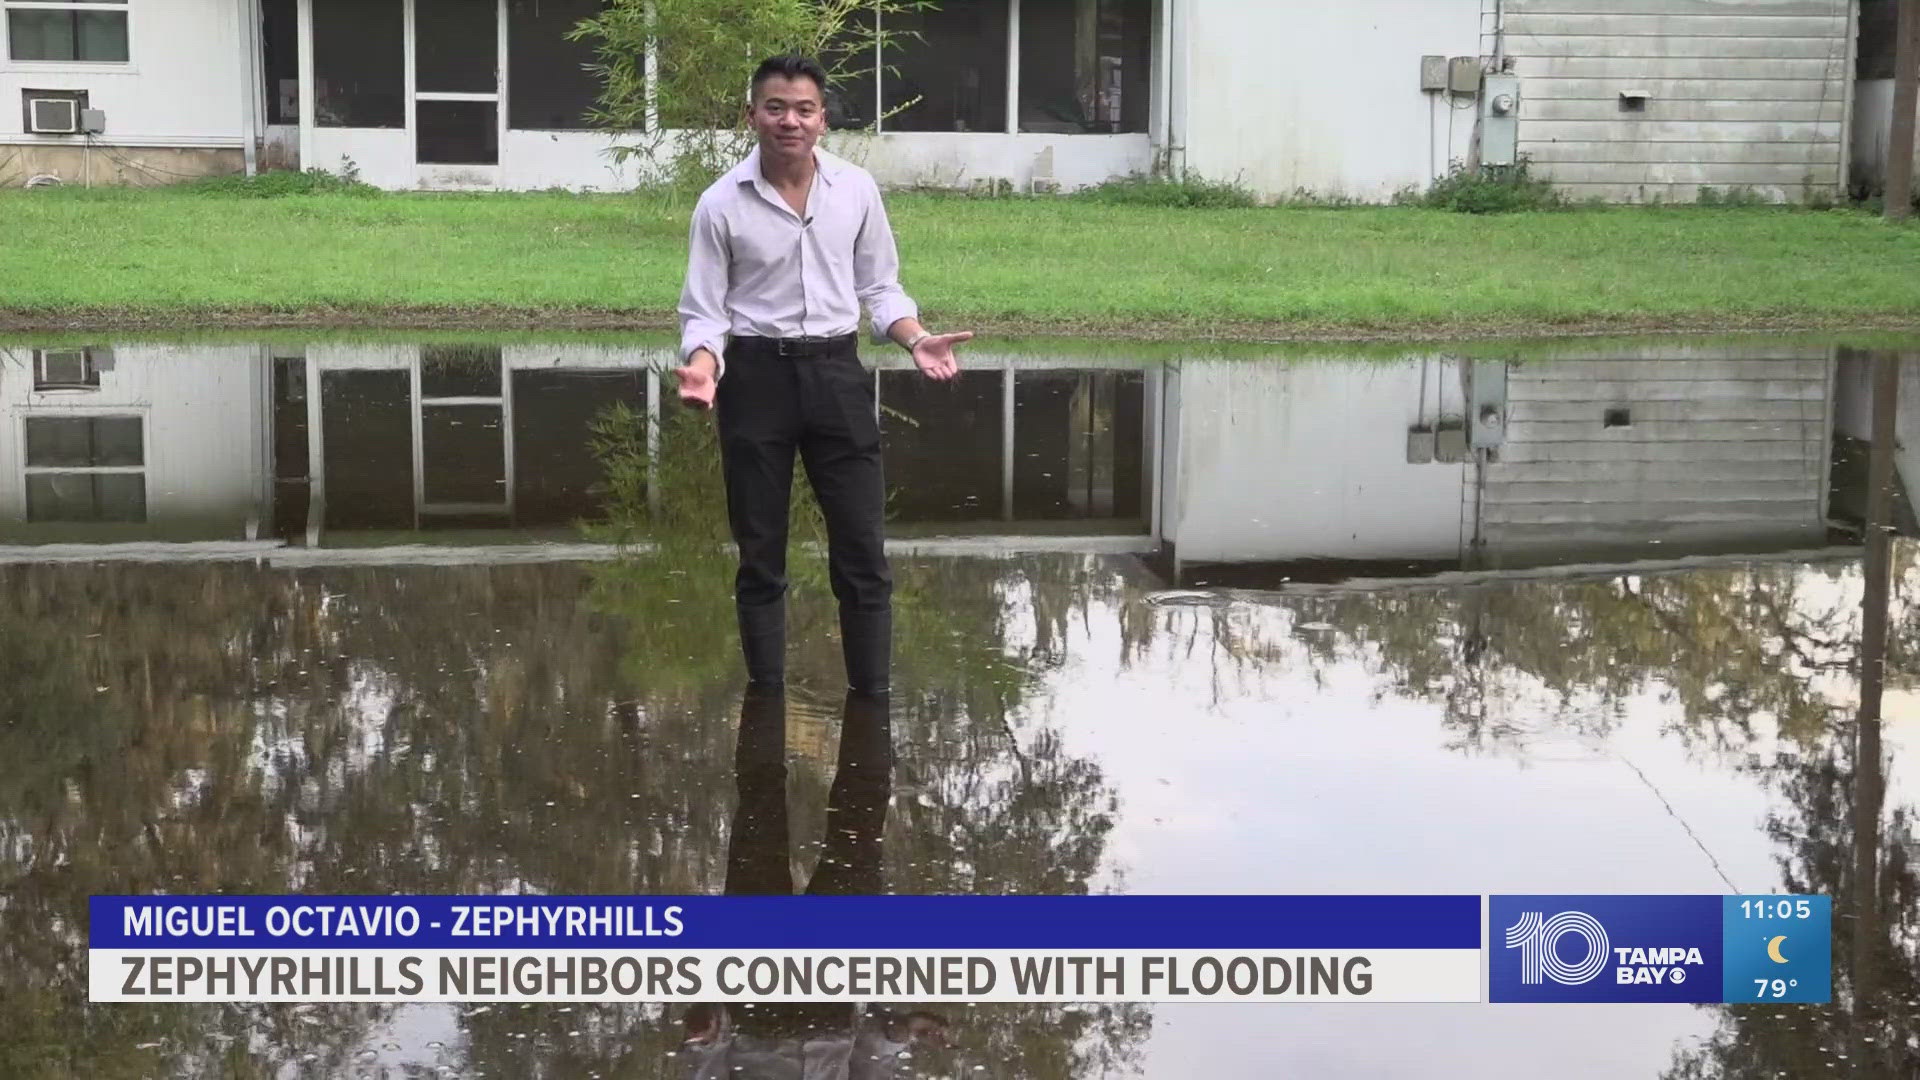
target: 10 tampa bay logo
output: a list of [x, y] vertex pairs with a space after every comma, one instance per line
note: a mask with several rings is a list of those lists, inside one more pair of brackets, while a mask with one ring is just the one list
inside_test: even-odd
[[[1563, 986], [1580, 986], [1594, 981], [1613, 963], [1614, 983], [1622, 985], [1682, 984], [1688, 980], [1690, 970], [1706, 963], [1699, 947], [1669, 946], [1613, 948], [1603, 923], [1584, 911], [1562, 911], [1549, 918], [1542, 911], [1527, 911], [1505, 931], [1505, 947], [1519, 950], [1520, 982], [1527, 986], [1541, 985], [1548, 979]], [[1562, 948], [1571, 939], [1573, 946]]]

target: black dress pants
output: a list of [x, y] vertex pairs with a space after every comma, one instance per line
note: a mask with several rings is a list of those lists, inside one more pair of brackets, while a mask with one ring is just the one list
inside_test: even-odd
[[736, 343], [727, 349], [727, 366], [716, 392], [716, 406], [731, 529], [741, 557], [736, 579], [736, 600], [743, 605], [760, 605], [784, 598], [791, 484], [796, 450], [824, 514], [829, 543], [829, 570], [832, 589], [843, 610], [878, 612], [889, 609], [892, 583], [884, 548], [884, 488], [881, 448], [871, 377], [860, 362], [854, 342], [823, 354], [787, 357]]
[[[893, 757], [889, 696], [851, 693], [845, 696], [835, 774], [829, 794], [821, 855], [803, 891], [808, 895], [878, 895], [886, 891], [882, 856], [886, 817], [891, 798]], [[749, 689], [743, 701], [736, 747], [735, 774], [738, 797], [728, 849], [724, 892], [728, 895], [787, 895], [795, 892], [787, 797], [786, 698], [782, 692]], [[762, 1002], [736, 1012], [736, 1029], [767, 1037], [806, 1037], [834, 1031], [847, 1032], [854, 1018], [850, 1005]]]
[[[877, 895], [884, 891], [882, 845], [891, 793], [893, 758], [890, 697], [848, 693], [844, 698], [836, 767], [829, 795], [821, 855], [804, 891], [810, 895]], [[735, 777], [738, 797], [728, 851], [725, 893], [735, 895], [795, 893], [788, 820], [787, 701], [782, 691], [750, 691], [744, 696], [736, 744]]]

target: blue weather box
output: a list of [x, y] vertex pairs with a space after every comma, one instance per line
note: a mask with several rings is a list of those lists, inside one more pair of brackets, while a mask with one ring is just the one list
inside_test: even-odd
[[1818, 896], [1759, 895], [1723, 897], [1725, 1001], [1827, 1003], [1831, 996], [1831, 898]]
[[1494, 1002], [1667, 1002], [1671, 1003], [1782, 1002], [1827, 1002], [1830, 996], [1831, 904], [1829, 898], [1807, 896], [1603, 895], [1491, 896], [1488, 911], [1489, 999]]

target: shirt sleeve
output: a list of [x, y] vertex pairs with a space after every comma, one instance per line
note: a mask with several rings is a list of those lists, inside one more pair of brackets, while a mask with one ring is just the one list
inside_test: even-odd
[[678, 309], [681, 330], [680, 357], [684, 363], [700, 347], [708, 348], [716, 358], [716, 379], [724, 375], [724, 338], [732, 327], [726, 308], [726, 297], [729, 280], [729, 249], [722, 216], [715, 211], [708, 200], [702, 199], [695, 208], [690, 226], [688, 266]]
[[871, 314], [873, 339], [877, 343], [886, 343], [888, 329], [899, 319], [918, 316], [917, 304], [902, 288], [899, 281], [899, 260], [895, 241], [877, 185], [868, 179], [868, 202], [862, 226], [855, 243], [854, 266], [856, 293]]

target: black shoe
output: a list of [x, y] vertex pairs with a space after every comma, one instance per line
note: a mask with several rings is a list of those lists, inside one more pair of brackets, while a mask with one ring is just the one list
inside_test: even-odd
[[734, 760], [737, 801], [728, 851], [725, 892], [729, 894], [790, 894], [793, 890], [789, 848], [789, 829], [787, 803], [786, 700], [781, 693], [750, 688], [742, 703]]
[[782, 599], [759, 605], [736, 604], [741, 647], [750, 685], [770, 689], [784, 686], [785, 664], [785, 603]]
[[835, 773], [827, 801], [825, 837], [821, 856], [808, 887], [808, 893], [824, 895], [876, 895], [884, 892], [883, 839], [890, 800], [893, 758], [890, 705], [887, 696], [850, 693], [845, 698]]
[[844, 662], [850, 692], [870, 696], [889, 694], [892, 628], [891, 611], [887, 609], [876, 612], [854, 612], [842, 610], [840, 616]]

